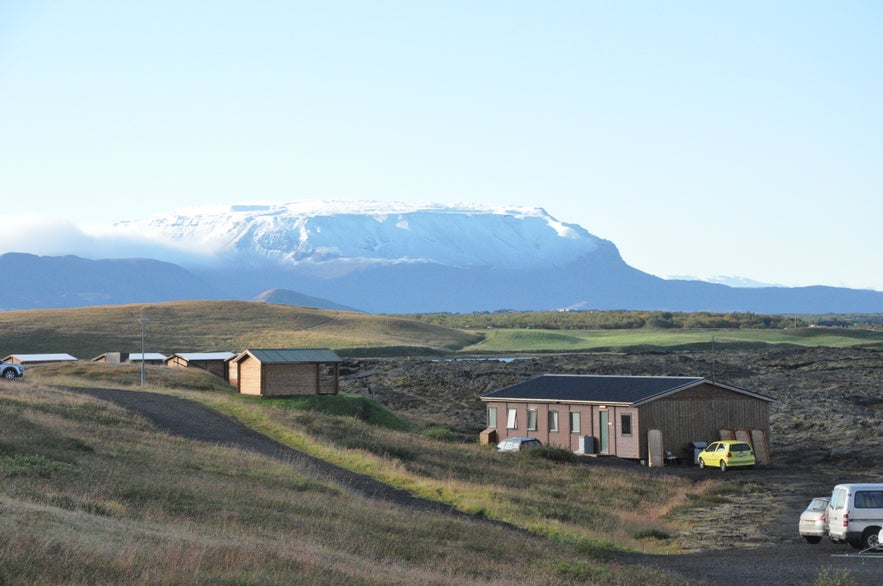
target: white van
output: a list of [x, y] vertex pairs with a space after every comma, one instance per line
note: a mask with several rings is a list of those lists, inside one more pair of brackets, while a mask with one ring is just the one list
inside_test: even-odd
[[878, 535], [883, 527], [883, 483], [867, 483], [865, 484], [839, 484], [834, 487], [827, 511], [829, 538], [835, 542], [846, 542], [856, 549], [877, 548], [879, 541]]

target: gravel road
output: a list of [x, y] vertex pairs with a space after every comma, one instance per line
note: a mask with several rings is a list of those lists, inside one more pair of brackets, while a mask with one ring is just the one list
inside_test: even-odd
[[[796, 533], [798, 516], [811, 498], [830, 493], [831, 487], [838, 482], [870, 480], [859, 475], [844, 475], [806, 467], [765, 466], [749, 471], [730, 471], [723, 473], [686, 466], [651, 470], [613, 459], [599, 459], [589, 465], [610, 466], [631, 466], [651, 474], [678, 474], [698, 478], [711, 475], [730, 481], [754, 480], [762, 488], [731, 504], [696, 512], [704, 518], [697, 530], [677, 539], [698, 551], [689, 554], [658, 556], [630, 553], [616, 555], [617, 561], [650, 566], [684, 576], [685, 581], [717, 585], [783, 585], [814, 584], [822, 571], [858, 584], [883, 582], [883, 555], [859, 555], [848, 545], [833, 544], [825, 540], [816, 545], [805, 544]], [[280, 444], [246, 427], [237, 421], [192, 401], [155, 393], [106, 389], [64, 387], [67, 391], [86, 394], [113, 403], [140, 414], [161, 429], [187, 438], [245, 449], [288, 462], [301, 473], [365, 496], [424, 511], [464, 515], [446, 505], [416, 497], [371, 478], [351, 472]]]

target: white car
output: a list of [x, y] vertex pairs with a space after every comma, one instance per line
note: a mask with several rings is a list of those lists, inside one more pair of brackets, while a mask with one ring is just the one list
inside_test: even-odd
[[498, 443], [497, 448], [498, 451], [520, 451], [522, 450], [541, 446], [542, 444], [539, 439], [526, 437], [514, 437], [505, 439]]
[[827, 514], [826, 510], [830, 500], [829, 497], [818, 497], [813, 499], [805, 510], [801, 513], [799, 523], [799, 533], [805, 539], [807, 543], [816, 544], [820, 542], [822, 538], [828, 534]]
[[24, 367], [18, 364], [6, 362], [0, 360], [0, 376], [7, 380], [13, 380], [17, 378], [23, 377]]

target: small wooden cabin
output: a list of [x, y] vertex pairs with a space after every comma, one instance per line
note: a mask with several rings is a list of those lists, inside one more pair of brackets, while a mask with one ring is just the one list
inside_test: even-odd
[[228, 361], [228, 381], [242, 394], [262, 396], [283, 396], [306, 395], [337, 394], [339, 383], [339, 368], [341, 360], [331, 349], [247, 349]]
[[745, 437], [754, 446], [761, 464], [768, 460], [769, 430], [769, 406], [773, 399], [753, 392], [698, 377], [563, 375], [545, 374], [486, 394], [481, 397], [487, 408], [487, 428], [481, 434], [482, 441], [489, 442], [510, 437], [535, 437], [546, 443], [581, 453], [604, 454], [638, 460], [648, 460], [651, 429], [655, 439], [661, 435], [661, 449], [681, 459], [692, 458], [691, 445], [730, 437], [735, 434]]
[[176, 353], [166, 359], [165, 363], [167, 367], [180, 368], [194, 368], [204, 370], [221, 378], [227, 381], [227, 365], [229, 360], [236, 356], [231, 352], [203, 352], [201, 353]]

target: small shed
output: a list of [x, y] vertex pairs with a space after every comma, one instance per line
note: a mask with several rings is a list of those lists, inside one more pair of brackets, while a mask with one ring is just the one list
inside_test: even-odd
[[101, 362], [111, 364], [122, 364], [129, 361], [129, 353], [125, 352], [107, 352], [96, 357], [91, 360], [93, 362]]
[[341, 359], [331, 349], [308, 348], [306, 349], [247, 349], [230, 359], [228, 365], [228, 380], [242, 394], [262, 396], [283, 396], [306, 395], [337, 394], [339, 383], [339, 370]]
[[203, 352], [199, 353], [176, 353], [166, 359], [165, 362], [166, 366], [176, 368], [194, 368], [204, 370], [221, 378], [227, 380], [227, 367], [228, 361], [236, 355], [232, 352]]
[[487, 426], [483, 438], [495, 431], [499, 439], [518, 436], [536, 437], [545, 443], [569, 449], [575, 452], [613, 455], [628, 459], [647, 460], [650, 453], [648, 443], [661, 441], [661, 449], [680, 458], [690, 458], [692, 442], [715, 440], [734, 433], [751, 437], [756, 451], [768, 460], [770, 397], [700, 377], [567, 375], [545, 374], [480, 396], [487, 408]]
[[53, 353], [51, 354], [15, 354], [7, 356], [3, 361], [23, 365], [37, 365], [41, 364], [78, 361], [78, 359], [70, 354], [62, 353]]

